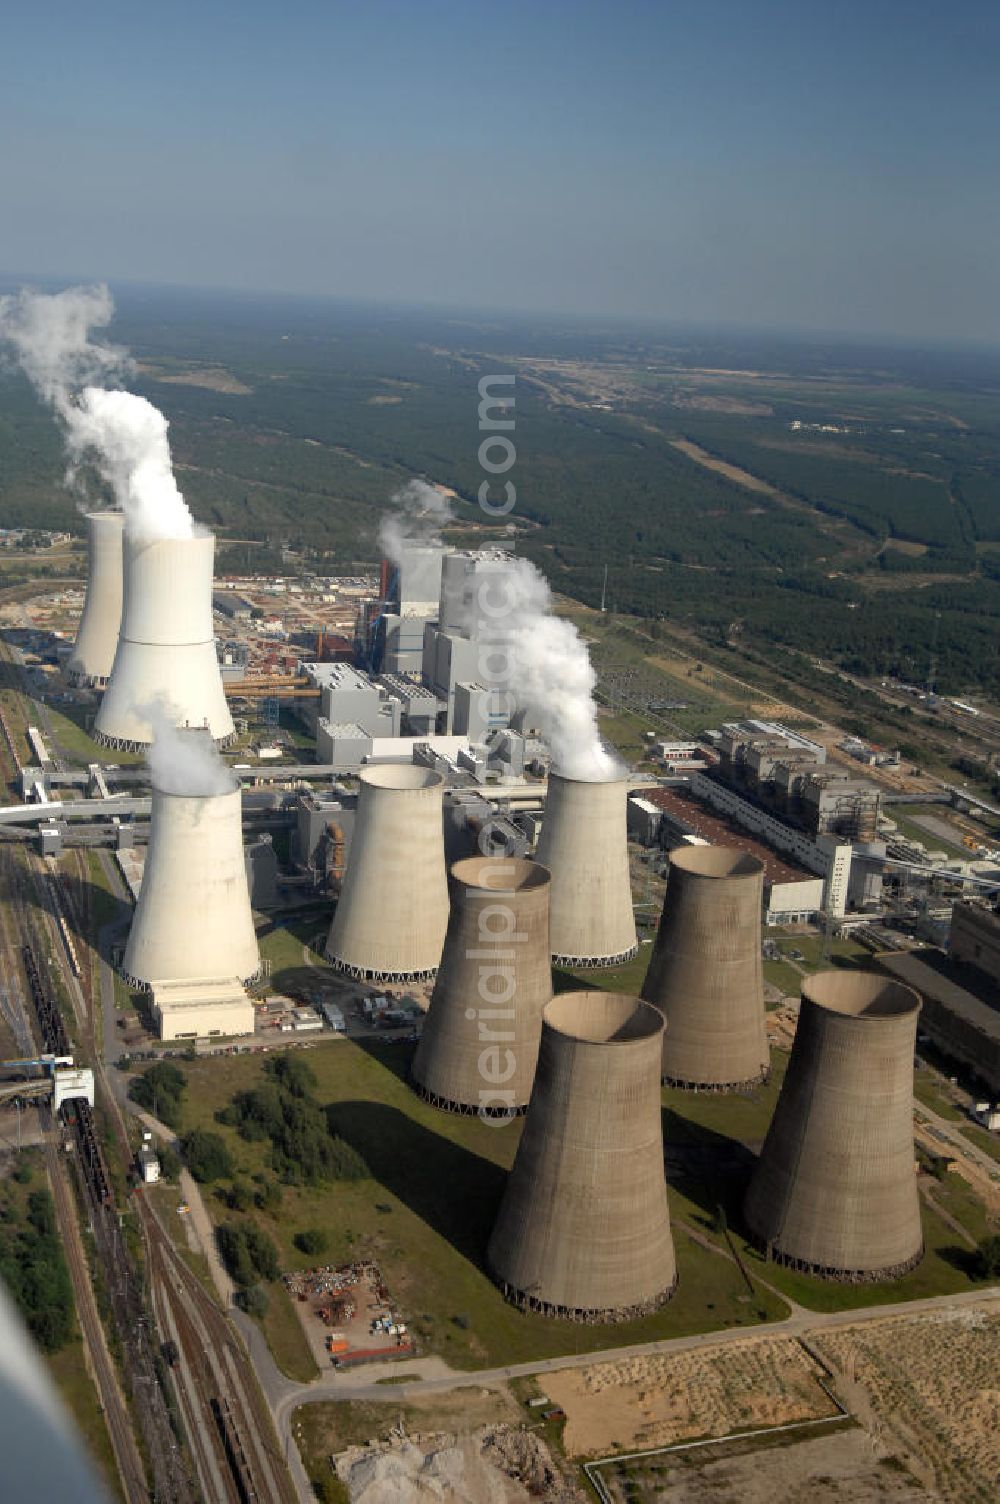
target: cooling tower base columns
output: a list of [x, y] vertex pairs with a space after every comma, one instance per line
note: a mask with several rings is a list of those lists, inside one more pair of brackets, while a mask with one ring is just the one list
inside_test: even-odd
[[750, 1093], [767, 1082], [770, 1076], [770, 1067], [751, 1078], [742, 1081], [719, 1083], [707, 1083], [674, 1078], [666, 1075], [662, 1077], [663, 1084], [671, 1088], [697, 1093], [720, 1094], [733, 1094]]
[[676, 1273], [671, 1283], [663, 1291], [639, 1304], [624, 1308], [596, 1309], [581, 1309], [549, 1304], [498, 1279], [497, 1285], [506, 1300], [521, 1310], [543, 1316], [585, 1324], [602, 1325], [623, 1323], [644, 1318], [655, 1313], [671, 1298], [678, 1286]]
[[427, 1089], [410, 1074], [410, 1085], [419, 1097], [433, 1107], [461, 1116], [477, 1116], [501, 1122], [510, 1121], [513, 1117], [522, 1116], [527, 1112], [527, 1104], [511, 1107], [491, 1107], [457, 1102], [442, 1097]]
[[919, 1265], [924, 1257], [924, 1245], [909, 1259], [895, 1265], [876, 1270], [862, 1269], [839, 1269], [808, 1262], [782, 1253], [775, 1248], [770, 1249], [757, 1238], [751, 1237], [748, 1241], [770, 1262], [795, 1271], [833, 1282], [855, 1285], [863, 1285], [893, 1282], [902, 1278]]
[[[91, 734], [93, 739], [97, 744], [110, 750], [121, 751], [137, 754], [143, 754], [149, 751], [150, 742], [132, 740], [116, 736], [111, 736], [94, 729]], [[220, 748], [228, 747], [236, 738], [235, 730], [231, 735], [214, 738], [215, 745]]]
[[[153, 993], [157, 987], [164, 985], [159, 981], [151, 981], [142, 979], [125, 970], [124, 965], [118, 968], [118, 974], [129, 989], [134, 992]], [[245, 988], [251, 988], [262, 979], [264, 972], [263, 961], [256, 971], [249, 975], [239, 978], [239, 984]]]
[[638, 943], [630, 948], [617, 954], [608, 956], [579, 956], [559, 954], [553, 954], [551, 959], [554, 966], [577, 970], [611, 968], [626, 964], [638, 954]]
[[341, 974], [357, 981], [373, 982], [388, 984], [401, 984], [431, 981], [436, 977], [437, 968], [412, 971], [389, 971], [359, 967], [333, 957], [327, 952], [327, 956], [331, 968]]

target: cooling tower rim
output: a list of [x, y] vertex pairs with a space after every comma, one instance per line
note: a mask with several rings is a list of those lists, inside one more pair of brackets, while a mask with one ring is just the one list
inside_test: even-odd
[[179, 537], [173, 536], [153, 537], [142, 534], [137, 535], [124, 527], [124, 539], [126, 550], [133, 557], [153, 548], [178, 547], [188, 549], [197, 545], [203, 550], [207, 547], [209, 551], [214, 552], [215, 536], [210, 530], [196, 531], [189, 536]]
[[233, 785], [229, 788], [208, 793], [180, 793], [176, 791], [162, 788], [151, 781], [151, 787], [154, 794], [163, 799], [173, 799], [204, 803], [231, 797], [234, 794], [242, 792], [239, 780], [234, 779]]
[[622, 1048], [639, 1044], [663, 1034], [665, 1027], [664, 1017], [655, 1006], [631, 994], [594, 990], [558, 993], [542, 1010], [543, 1026], [554, 1033], [577, 1043]]
[[628, 770], [613, 777], [588, 779], [578, 778], [558, 772], [555, 768], [550, 768], [547, 776], [549, 784], [554, 782], [573, 787], [603, 787], [628, 785], [634, 775]]
[[101, 522], [110, 521], [117, 522], [120, 529], [124, 530], [124, 514], [116, 508], [93, 509], [84, 513], [85, 520], [89, 522]]
[[[551, 883], [551, 873], [547, 866], [531, 859], [518, 857], [508, 858], [478, 856], [461, 859], [452, 864], [449, 874], [454, 883], [461, 886], [471, 896], [498, 896], [543, 891]], [[495, 881], [482, 880], [492, 871]]]
[[405, 794], [430, 791], [443, 787], [445, 781], [442, 774], [415, 764], [389, 763], [363, 768], [359, 774], [359, 781], [368, 787], [388, 793], [400, 793]]
[[828, 970], [803, 979], [801, 991], [802, 1001], [823, 1012], [842, 1017], [857, 1019], [865, 1024], [886, 1023], [903, 1018], [916, 1017], [921, 1007], [920, 995], [913, 989], [874, 971]]
[[764, 871], [764, 863], [740, 847], [715, 845], [696, 846], [682, 845], [671, 849], [668, 853], [670, 868], [676, 868], [687, 875], [711, 881], [757, 879]]

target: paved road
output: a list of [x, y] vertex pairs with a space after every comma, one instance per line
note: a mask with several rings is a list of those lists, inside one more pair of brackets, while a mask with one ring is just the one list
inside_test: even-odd
[[[977, 1291], [823, 1314], [798, 1307], [786, 1319], [752, 1328], [727, 1329], [652, 1342], [480, 1370], [448, 1370], [441, 1359], [415, 1360], [410, 1364], [388, 1363], [368, 1366], [363, 1383], [355, 1374], [330, 1371], [308, 1385], [293, 1382], [278, 1371], [261, 1333], [252, 1323], [240, 1322], [263, 1390], [282, 1438], [289, 1437], [292, 1412], [300, 1405], [328, 1401], [366, 1400], [384, 1403], [475, 1384], [486, 1386], [517, 1378], [602, 1362], [615, 1362], [641, 1356], [677, 1353], [755, 1341], [763, 1337], [805, 1335], [824, 1328], [856, 1325], [887, 1319], [904, 1319], [924, 1312], [1000, 1302], [1000, 1285]], [[376, 1381], [384, 1376], [398, 1379], [408, 1372], [414, 1374], [410, 1383], [393, 1383], [391, 1391]]]

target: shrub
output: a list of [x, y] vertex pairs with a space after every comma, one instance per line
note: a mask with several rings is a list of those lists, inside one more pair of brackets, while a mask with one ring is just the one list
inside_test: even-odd
[[1000, 1277], [1000, 1234], [992, 1234], [984, 1238], [979, 1242], [977, 1250], [977, 1272], [979, 1277], [989, 1279]]
[[182, 1111], [181, 1098], [187, 1083], [186, 1076], [177, 1066], [167, 1060], [153, 1064], [131, 1082], [129, 1089], [129, 1097], [168, 1126], [176, 1129], [180, 1125]]
[[204, 1183], [230, 1176], [233, 1168], [230, 1154], [222, 1137], [205, 1129], [194, 1129], [181, 1140], [181, 1149], [184, 1160], [195, 1180]]
[[293, 1239], [294, 1245], [304, 1254], [311, 1257], [320, 1255], [326, 1251], [329, 1245], [329, 1237], [325, 1230], [318, 1228], [310, 1228], [298, 1232]]
[[269, 1305], [269, 1300], [267, 1292], [261, 1284], [253, 1284], [236, 1292], [234, 1303], [249, 1315], [261, 1319], [267, 1312]]
[[276, 1279], [281, 1271], [277, 1249], [268, 1235], [251, 1223], [229, 1223], [221, 1224], [216, 1233], [217, 1245], [224, 1264], [235, 1283], [245, 1290], [262, 1280], [267, 1281]]

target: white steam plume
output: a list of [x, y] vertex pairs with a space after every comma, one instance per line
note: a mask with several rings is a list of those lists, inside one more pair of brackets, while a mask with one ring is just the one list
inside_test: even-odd
[[163, 700], [159, 699], [137, 709], [152, 725], [153, 739], [146, 755], [154, 789], [169, 794], [192, 797], [218, 795], [232, 792], [238, 786], [235, 776], [222, 759], [210, 735], [200, 728], [184, 728], [176, 725], [176, 711]]
[[379, 542], [385, 556], [394, 564], [400, 564], [405, 546], [441, 547], [442, 527], [452, 519], [453, 513], [448, 497], [434, 486], [420, 479], [414, 479], [395, 492], [389, 500], [398, 510], [383, 517], [379, 530]]
[[624, 766], [604, 747], [599, 734], [594, 696], [596, 677], [585, 643], [573, 623], [553, 615], [551, 589], [541, 572], [529, 560], [501, 558], [474, 606], [473, 634], [490, 646], [484, 659], [484, 678], [506, 678], [513, 706], [528, 712], [550, 745], [555, 772], [580, 781], [607, 781], [625, 775]]
[[65, 429], [71, 481], [80, 462], [90, 457], [113, 491], [129, 536], [139, 542], [194, 536], [194, 521], [173, 476], [165, 417], [149, 401], [135, 394], [95, 384], [118, 376], [130, 368], [126, 352], [91, 341], [91, 331], [107, 326], [113, 314], [113, 301], [107, 287], [70, 289], [50, 296], [26, 290], [0, 299], [0, 340], [12, 347], [21, 367], [42, 398], [53, 408]]

